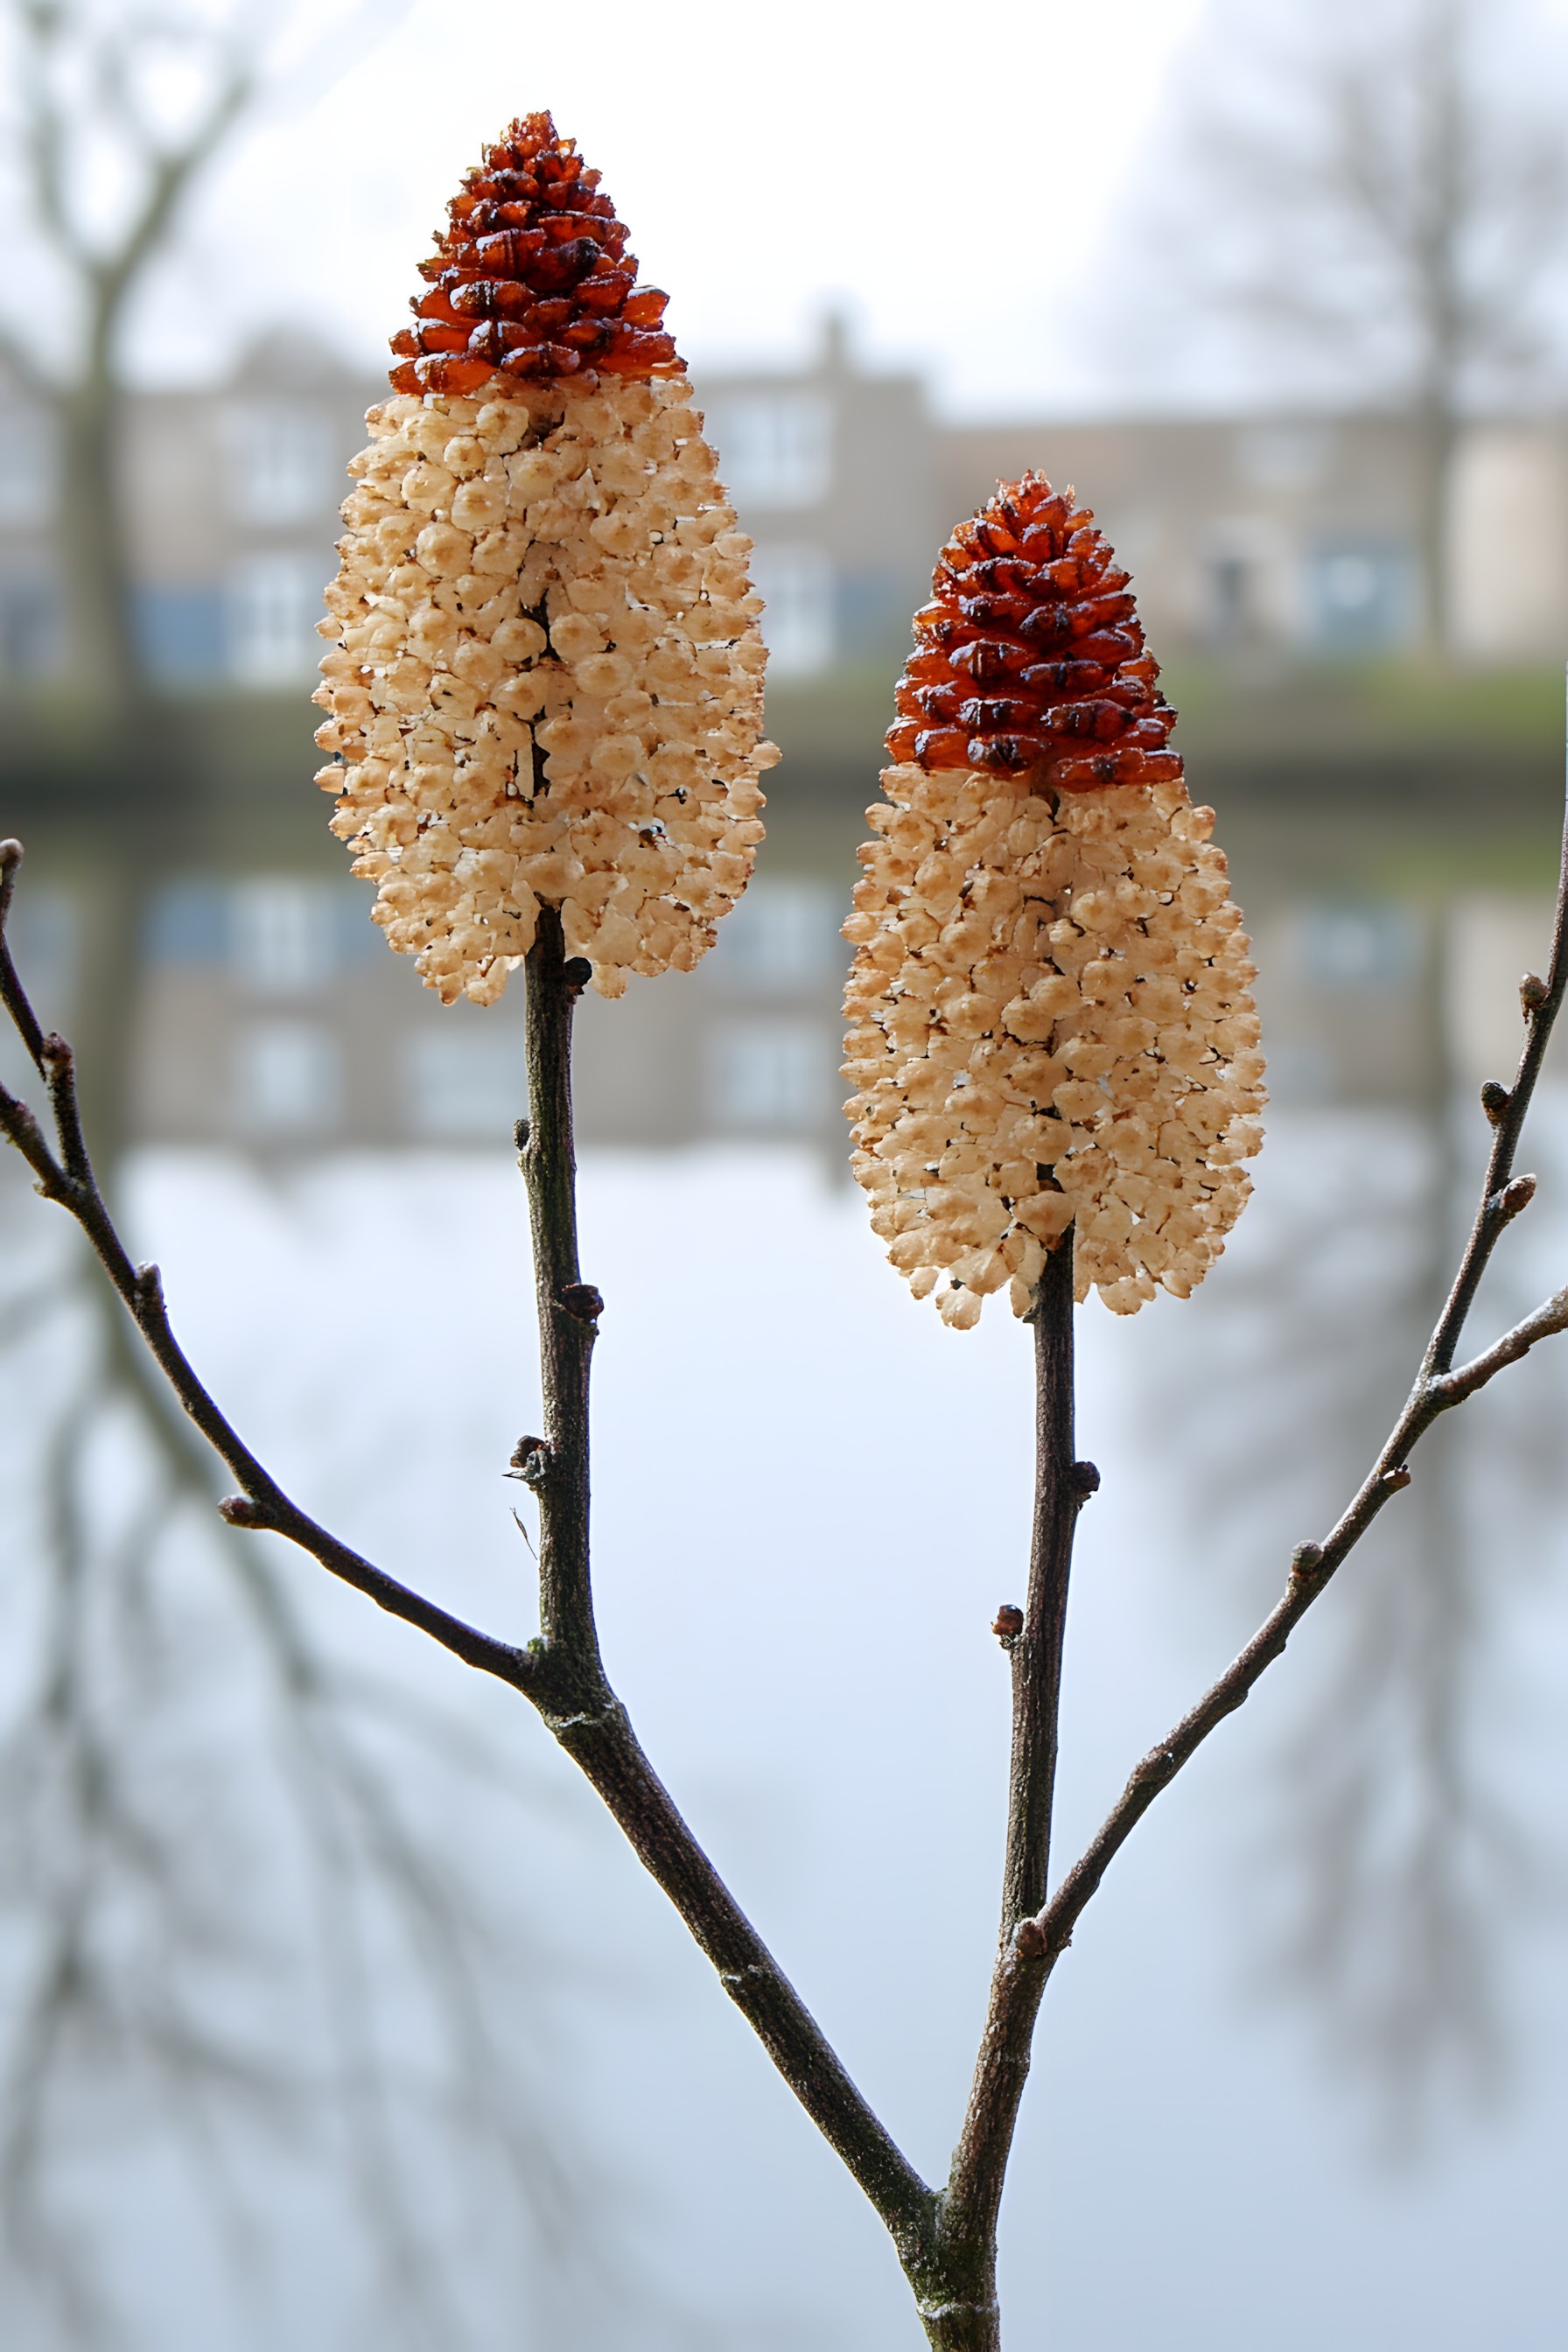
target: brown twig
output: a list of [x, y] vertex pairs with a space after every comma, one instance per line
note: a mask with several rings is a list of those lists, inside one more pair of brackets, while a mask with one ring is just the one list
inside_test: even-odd
[[[234, 1528], [277, 1532], [312, 1556], [331, 1574], [365, 1594], [380, 1607], [420, 1630], [475, 1668], [524, 1688], [532, 1669], [531, 1655], [471, 1627], [369, 1562], [319, 1525], [289, 1496], [239, 1437], [192, 1367], [172, 1329], [156, 1265], [133, 1265], [102, 1197], [82, 1138], [73, 1055], [62, 1038], [43, 1034], [18, 977], [0, 927], [0, 997], [47, 1086], [57, 1129], [53, 1149], [29, 1107], [0, 1087], [0, 1129], [28, 1162], [41, 1195], [60, 1204], [77, 1221], [187, 1415], [238, 1481], [243, 1492], [218, 1507]], [[0, 842], [0, 926], [7, 913], [22, 854], [19, 843]]]
[[996, 2227], [1008, 2157], [1029, 2066], [1032, 2035], [1047, 1978], [1016, 1937], [1047, 1895], [1068, 1590], [1078, 1513], [1098, 1483], [1098, 1474], [1074, 1458], [1073, 1235], [1070, 1230], [1046, 1262], [1032, 1311], [1036, 1375], [1036, 1480], [1029, 1581], [1022, 1627], [1012, 1643], [1013, 1721], [1007, 1830], [998, 1956], [965, 2116], [940, 2209], [934, 2280], [917, 2279], [917, 2294], [929, 2340], [942, 2352], [988, 2352], [1000, 2341], [995, 2284]]
[[[570, 1087], [571, 1016], [588, 971], [564, 957], [558, 916], [545, 909], [526, 971], [531, 1118], [521, 1154], [535, 1240], [546, 1435], [519, 1449], [519, 1468], [538, 1495], [541, 1521], [541, 1639], [517, 1649], [458, 1620], [340, 1543], [288, 1496], [234, 1431], [173, 1337], [156, 1266], [133, 1266], [100, 1192], [80, 1134], [73, 1057], [62, 1040], [43, 1035], [8, 959], [0, 952], [0, 991], [49, 1087], [57, 1127], [53, 1150], [28, 1107], [0, 1087], [0, 1129], [29, 1162], [41, 1192], [76, 1218], [186, 1413], [237, 1477], [243, 1491], [218, 1507], [230, 1526], [282, 1534], [337, 1576], [470, 1664], [521, 1690], [592, 1783], [681, 1916], [790, 2085], [884, 2220], [903, 2256], [911, 2260], [933, 2230], [936, 2196], [900, 2153], [714, 1868], [643, 1753], [604, 1670], [594, 1622], [588, 1554], [588, 1371], [602, 1300], [579, 1276]], [[0, 844], [0, 884], [7, 904], [21, 855], [19, 844]]]
[[522, 1690], [604, 1800], [805, 2108], [886, 2222], [911, 2283], [929, 2340], [942, 2352], [996, 2352], [995, 2220], [1038, 2004], [1050, 1972], [1115, 1853], [1157, 1794], [1249, 1691], [1389, 1498], [1410, 1483], [1409, 1456], [1426, 1428], [1547, 1336], [1568, 1328], [1568, 1290], [1558, 1294], [1458, 1371], [1452, 1360], [1478, 1286], [1502, 1230], [1530, 1202], [1534, 1181], [1512, 1175], [1520, 1134], [1568, 978], [1568, 828], [1566, 824], [1550, 973], [1523, 984], [1526, 1040], [1512, 1089], [1489, 1087], [1483, 1102], [1495, 1133], [1480, 1203], [1458, 1274], [1405, 1408], [1362, 1487], [1325, 1541], [1298, 1547], [1285, 1594], [1245, 1650], [1166, 1739], [1142, 1760], [1092, 1843], [1046, 1899], [1062, 1638], [1073, 1523], [1096, 1478], [1072, 1457], [1071, 1267], [1066, 1247], [1049, 1262], [1036, 1300], [1037, 1486], [1029, 1597], [1021, 1629], [1000, 1616], [1014, 1646], [1014, 1744], [1001, 1946], [971, 2099], [947, 2189], [940, 2200], [898, 2149], [712, 1866], [648, 1762], [605, 1675], [594, 1622], [589, 1559], [588, 1372], [603, 1301], [578, 1267], [570, 1081], [573, 1011], [587, 971], [565, 957], [559, 917], [545, 909], [526, 966], [530, 1122], [518, 1137], [535, 1244], [545, 1436], [521, 1441], [513, 1462], [539, 1500], [542, 1637], [521, 1651], [464, 1624], [341, 1545], [284, 1495], [222, 1415], [173, 1338], [155, 1267], [133, 1267], [104, 1206], [82, 1141], [70, 1049], [41, 1033], [2, 940], [20, 848], [0, 844], [0, 994], [50, 1092], [57, 1149], [25, 1104], [0, 1089], [0, 1128], [32, 1166], [39, 1188], [80, 1223], [184, 1410], [238, 1478], [244, 1492], [222, 1507], [231, 1524], [285, 1534], [331, 1571], [475, 1666]]

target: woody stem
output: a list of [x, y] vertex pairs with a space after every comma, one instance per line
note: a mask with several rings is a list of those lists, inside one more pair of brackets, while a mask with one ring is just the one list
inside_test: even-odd
[[937, 2254], [918, 2289], [929, 2342], [942, 2352], [995, 2352], [1001, 2339], [995, 2294], [996, 2225], [1005, 2172], [1029, 2062], [1033, 2032], [1049, 1969], [1031, 1920], [1045, 1902], [1047, 1886], [1065, 1625], [1073, 1541], [1079, 1510], [1099, 1481], [1091, 1467], [1074, 1459], [1073, 1236], [1070, 1229], [1047, 1260], [1032, 1311], [1036, 1382], [1036, 1482], [1029, 1580], [1022, 1629], [1012, 1643], [1013, 1724], [1007, 1831], [999, 1944], [988, 2011], [967, 2109], [940, 2211]]
[[525, 968], [530, 1122], [521, 1154], [534, 1244], [544, 1417], [543, 1444], [520, 1449], [521, 1465], [539, 1501], [542, 1635], [525, 1688], [549, 1727], [613, 1813], [637, 1854], [670, 1900], [789, 2085], [882, 2218], [906, 2259], [931, 2236], [936, 2200], [863, 2098], [816, 2021], [706, 1855], [644, 1753], [605, 1672], [593, 1615], [589, 1547], [589, 1367], [602, 1301], [579, 1274], [570, 1075], [573, 1015], [588, 968], [565, 956], [559, 913], [546, 908]]

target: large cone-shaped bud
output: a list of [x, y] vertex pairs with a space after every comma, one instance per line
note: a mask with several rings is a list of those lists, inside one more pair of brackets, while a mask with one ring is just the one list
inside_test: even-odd
[[[908, 675], [931, 705], [891, 731], [897, 763], [887, 770], [846, 935], [858, 946], [847, 996], [855, 1169], [893, 1264], [958, 1328], [976, 1322], [984, 1295], [1010, 1285], [1016, 1312], [1028, 1313], [1046, 1255], [1073, 1228], [1076, 1292], [1132, 1313], [1162, 1286], [1184, 1297], [1216, 1257], [1250, 1188], [1242, 1162], [1258, 1148], [1265, 1096], [1251, 961], [1208, 809], [1192, 806], [1126, 585], [1101, 538], [1037, 476], [999, 494], [949, 545]], [[1022, 651], [1053, 631], [1054, 702]], [[934, 653], [975, 687], [973, 703], [950, 705], [952, 681], [935, 677]], [[1013, 568], [968, 592], [964, 576], [1003, 562]], [[1062, 543], [1054, 581], [1039, 586], [1046, 551]], [[994, 683], [1005, 674], [1020, 681], [1010, 698]]]
[[559, 908], [568, 951], [589, 958], [601, 993], [620, 994], [628, 974], [692, 968], [745, 886], [762, 832], [760, 775], [778, 754], [762, 738], [763, 646], [746, 567], [751, 542], [737, 528], [672, 342], [657, 329], [664, 297], [639, 288], [614, 209], [546, 114], [516, 122], [456, 197], [415, 328], [396, 339], [395, 395], [370, 412], [371, 446], [353, 463], [340, 575], [330, 591], [320, 745], [335, 757], [318, 780], [339, 798], [331, 826], [359, 852], [354, 870], [377, 881], [375, 919], [442, 997], [492, 1002], [532, 941], [539, 906]]

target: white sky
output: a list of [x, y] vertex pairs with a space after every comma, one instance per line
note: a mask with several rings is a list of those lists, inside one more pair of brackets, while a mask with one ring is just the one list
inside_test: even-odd
[[598, 0], [597, 6], [419, 0], [317, 104], [252, 129], [208, 181], [181, 260], [162, 271], [133, 342], [138, 374], [165, 378], [205, 371], [244, 327], [289, 315], [369, 361], [405, 318], [416, 267], [461, 171], [513, 113], [547, 106], [604, 175], [648, 278], [671, 292], [670, 325], [695, 364], [798, 354], [830, 301], [846, 308], [864, 357], [920, 364], [945, 404], [967, 413], [1023, 411], [1079, 397], [1107, 372], [1066, 320], [1152, 122], [1167, 70], [1205, 13], [1205, 0], [1120, 0], [1114, 8], [1069, 0]]

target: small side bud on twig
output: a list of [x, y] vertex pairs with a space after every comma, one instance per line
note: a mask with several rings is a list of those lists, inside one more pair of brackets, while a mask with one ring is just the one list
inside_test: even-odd
[[1036, 1961], [1045, 1958], [1047, 1948], [1045, 1935], [1037, 1920], [1030, 1917], [1020, 1922], [1013, 1934], [1013, 1950], [1016, 1958], [1021, 1961]]
[[50, 1078], [68, 1080], [74, 1070], [74, 1054], [69, 1043], [57, 1033], [49, 1033], [42, 1041], [41, 1054]]
[[1296, 1546], [1291, 1556], [1290, 1569], [1293, 1580], [1304, 1582], [1313, 1580], [1321, 1567], [1324, 1554], [1322, 1546], [1314, 1541], [1307, 1541]]
[[1531, 1172], [1515, 1177], [1504, 1189], [1498, 1198], [1498, 1212], [1504, 1221], [1511, 1220], [1528, 1207], [1535, 1195], [1538, 1179]]
[[1071, 1474], [1072, 1485], [1081, 1502], [1099, 1491], [1101, 1483], [1100, 1475], [1095, 1464], [1087, 1460], [1073, 1463]]
[[1527, 1018], [1542, 1008], [1546, 1003], [1550, 992], [1546, 982], [1538, 975], [1528, 971], [1522, 978], [1520, 986], [1520, 994], [1522, 1011]]
[[518, 1119], [514, 1126], [513, 1134], [514, 1146], [521, 1156], [528, 1148], [531, 1137], [531, 1122], [525, 1118]]
[[149, 1261], [138, 1266], [135, 1272], [135, 1281], [138, 1297], [146, 1304], [161, 1307], [164, 1302], [161, 1269], [155, 1262]]
[[525, 1435], [519, 1440], [512, 1453], [506, 1475], [518, 1478], [535, 1488], [542, 1483], [550, 1468], [550, 1450], [545, 1440], [538, 1436]]
[[230, 1527], [244, 1530], [255, 1530], [268, 1527], [269, 1520], [262, 1506], [247, 1496], [237, 1495], [222, 1498], [217, 1507], [219, 1515]]
[[1497, 1080], [1487, 1080], [1480, 1088], [1480, 1100], [1485, 1115], [1493, 1127], [1499, 1126], [1510, 1107], [1511, 1097], [1510, 1090]]
[[1015, 1604], [1005, 1603], [1000, 1605], [991, 1629], [1004, 1649], [1010, 1652], [1024, 1630], [1025, 1619], [1023, 1611]]
[[1408, 1465], [1400, 1465], [1384, 1474], [1381, 1484], [1384, 1491], [1390, 1494], [1405, 1490], [1412, 1484], [1412, 1474]]
[[562, 980], [568, 991], [574, 995], [580, 994], [589, 984], [593, 977], [593, 965], [587, 958], [575, 956], [566, 960], [562, 967]]
[[604, 1310], [604, 1300], [597, 1287], [591, 1283], [580, 1282], [565, 1286], [559, 1294], [559, 1303], [564, 1310], [575, 1319], [586, 1323], [595, 1323]]

